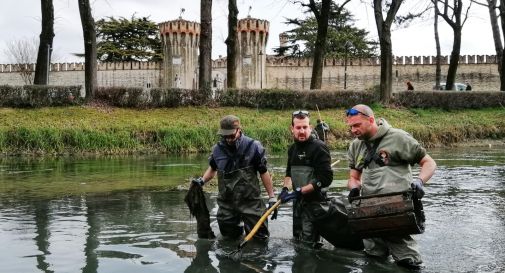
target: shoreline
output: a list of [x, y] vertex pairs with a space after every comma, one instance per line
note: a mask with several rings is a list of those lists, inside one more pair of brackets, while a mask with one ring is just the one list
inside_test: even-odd
[[[70, 106], [32, 109], [0, 108], [0, 156], [14, 156], [18, 155], [35, 157], [52, 156], [97, 156], [141, 154], [189, 154], [208, 153], [219, 138], [216, 133], [220, 118], [228, 114], [234, 114], [239, 117], [245, 134], [262, 142], [266, 149], [272, 153], [285, 151], [292, 142], [290, 127], [291, 110], [254, 109], [239, 107], [221, 107], [217, 108], [197, 107], [164, 108], [152, 109], [135, 109], [108, 107]], [[426, 148], [505, 146], [505, 120], [501, 118], [505, 113], [502, 108], [456, 110], [448, 111], [437, 109], [398, 109], [373, 106], [376, 117], [384, 117], [393, 127], [402, 129], [410, 133]], [[330, 126], [331, 133], [327, 144], [331, 150], [346, 149], [352, 138], [345, 123], [344, 109], [321, 110], [317, 116], [321, 116]], [[310, 122], [314, 127], [316, 117], [313, 115]]]

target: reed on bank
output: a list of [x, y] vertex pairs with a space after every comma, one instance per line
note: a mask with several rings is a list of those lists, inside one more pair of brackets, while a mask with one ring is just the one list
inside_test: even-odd
[[[162, 108], [141, 110], [124, 108], [80, 106], [30, 109], [0, 108], [0, 152], [4, 154], [73, 154], [86, 153], [109, 154], [138, 153], [175, 153], [208, 152], [219, 138], [216, 134], [220, 118], [228, 113], [240, 116], [244, 132], [248, 135], [259, 140], [271, 151], [281, 151], [286, 149], [291, 142], [291, 137], [289, 129], [292, 110], [253, 109], [236, 107], [224, 107], [218, 108], [196, 107]], [[384, 108], [374, 104], [376, 116], [386, 118], [394, 127], [401, 128], [409, 132], [426, 146], [431, 147], [485, 139], [500, 140], [505, 139], [505, 108], [492, 108], [472, 110], [406, 109]], [[344, 109], [321, 110], [320, 115], [330, 125], [331, 131], [329, 143], [330, 148], [345, 148], [351, 139], [345, 121]], [[313, 126], [319, 115], [314, 110], [311, 114]]]

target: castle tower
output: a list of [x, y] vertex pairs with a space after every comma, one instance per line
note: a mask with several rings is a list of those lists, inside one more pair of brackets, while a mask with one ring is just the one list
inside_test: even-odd
[[265, 20], [255, 19], [248, 16], [247, 18], [239, 20], [237, 30], [238, 33], [239, 55], [237, 74], [239, 80], [237, 84], [239, 88], [262, 89], [266, 85], [265, 69], [266, 61], [266, 54], [265, 49], [268, 38], [269, 22]]
[[279, 34], [279, 43], [280, 47], [284, 47], [288, 45], [288, 35], [284, 32]]
[[198, 55], [200, 32], [200, 24], [195, 22], [190, 22], [179, 17], [179, 19], [165, 22], [159, 24], [160, 36], [162, 42], [164, 58], [163, 65], [163, 78], [162, 87], [169, 88], [173, 88], [196, 89], [198, 81], [197, 71], [198, 63]]

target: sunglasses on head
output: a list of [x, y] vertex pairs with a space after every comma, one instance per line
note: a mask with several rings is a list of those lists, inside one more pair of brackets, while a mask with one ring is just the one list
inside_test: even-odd
[[346, 109], [346, 114], [347, 118], [349, 116], [354, 116], [360, 114], [364, 115], [364, 116], [368, 117], [370, 116], [356, 109], [352, 108], [351, 108], [347, 110]]
[[297, 110], [292, 113], [292, 117], [299, 117], [297, 116], [305, 117], [309, 117], [310, 115], [308, 111], [304, 110]]

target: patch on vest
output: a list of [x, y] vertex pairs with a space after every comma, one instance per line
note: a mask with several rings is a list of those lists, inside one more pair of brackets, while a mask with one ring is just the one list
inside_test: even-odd
[[305, 150], [302, 154], [298, 154], [299, 160], [303, 160], [306, 156]]
[[379, 160], [382, 162], [378, 164], [383, 166], [385, 165], [389, 165], [390, 159], [390, 153], [385, 150], [379, 150], [378, 155], [379, 155], [378, 160]]

